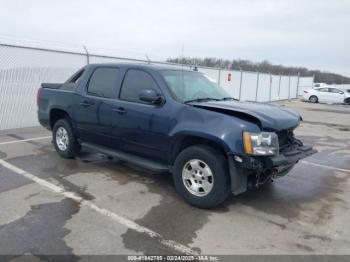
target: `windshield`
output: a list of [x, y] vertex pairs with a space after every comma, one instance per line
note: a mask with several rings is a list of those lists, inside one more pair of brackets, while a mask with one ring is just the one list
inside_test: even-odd
[[218, 85], [214, 82], [210, 80], [210, 78], [206, 76], [201, 73], [177, 70], [165, 70], [160, 72], [169, 88], [178, 101], [182, 102], [191, 101], [191, 100], [210, 99], [220, 100], [229, 97], [229, 94]]

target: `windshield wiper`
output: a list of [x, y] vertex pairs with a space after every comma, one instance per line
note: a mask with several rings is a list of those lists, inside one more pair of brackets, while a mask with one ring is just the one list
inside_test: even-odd
[[238, 101], [240, 100], [232, 97], [225, 97], [219, 100], [224, 101], [228, 101], [231, 100]]
[[208, 98], [199, 98], [190, 100], [184, 101], [185, 104], [195, 102], [200, 102], [215, 101], [219, 101], [222, 99], [219, 99], [207, 97]]

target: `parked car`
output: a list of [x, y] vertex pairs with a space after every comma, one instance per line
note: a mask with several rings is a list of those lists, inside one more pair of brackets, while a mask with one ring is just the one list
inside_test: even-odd
[[350, 92], [341, 90], [336, 88], [328, 87], [323, 87], [321, 88], [312, 89], [308, 90], [305, 90], [303, 94], [303, 100], [305, 101], [309, 101], [313, 103], [323, 102], [324, 103], [344, 103], [350, 105]]
[[288, 173], [299, 160], [316, 152], [311, 146], [307, 146], [294, 136], [293, 132], [302, 119], [298, 113], [287, 108], [258, 103], [236, 101], [221, 88], [206, 77], [202, 73], [152, 65], [120, 64], [97, 64], [86, 66], [62, 84], [42, 84], [37, 97], [39, 122], [53, 132], [53, 144], [59, 155], [65, 158], [71, 158], [79, 154], [82, 147], [99, 152], [160, 173], [171, 172], [177, 192], [188, 202], [195, 206], [205, 208], [213, 207], [224, 201], [231, 192], [235, 195], [241, 194], [247, 190], [248, 185], [259, 187], [274, 178], [281, 177]]

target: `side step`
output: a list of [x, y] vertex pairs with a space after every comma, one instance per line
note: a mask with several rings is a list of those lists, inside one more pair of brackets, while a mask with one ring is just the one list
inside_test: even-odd
[[148, 159], [128, 153], [120, 151], [110, 149], [105, 147], [90, 143], [85, 143], [84, 141], [81, 145], [86, 148], [99, 152], [108, 156], [114, 157], [116, 158], [135, 165], [146, 169], [155, 172], [160, 173], [165, 172], [169, 172], [169, 168], [167, 165]]

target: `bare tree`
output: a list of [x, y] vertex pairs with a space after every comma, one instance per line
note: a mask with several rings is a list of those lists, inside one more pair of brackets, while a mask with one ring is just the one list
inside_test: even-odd
[[297, 75], [298, 73], [302, 76], [315, 76], [315, 82], [321, 82], [331, 84], [350, 84], [350, 78], [343, 76], [339, 74], [317, 70], [310, 70], [306, 68], [302, 67], [294, 67], [279, 65], [275, 65], [266, 60], [259, 62], [253, 62], [248, 60], [240, 59], [232, 59], [232, 60], [209, 57], [204, 58], [192, 57], [182, 57], [180, 58], [168, 58], [167, 61], [174, 63], [181, 63], [189, 65], [212, 67], [235, 70], [254, 71], [258, 71], [262, 73], [266, 73], [292, 75]]

